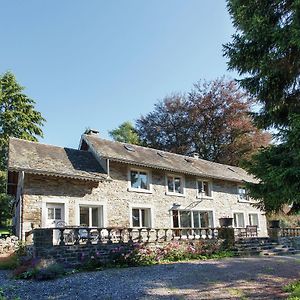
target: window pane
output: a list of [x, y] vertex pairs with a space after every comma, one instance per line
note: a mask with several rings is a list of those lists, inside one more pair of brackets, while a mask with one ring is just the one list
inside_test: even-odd
[[92, 226], [97, 227], [99, 227], [99, 215], [98, 211], [99, 212], [98, 208], [94, 208], [96, 207], [92, 208]]
[[256, 214], [249, 214], [249, 223], [250, 225], [254, 225], [258, 226], [258, 215]]
[[202, 181], [198, 181], [197, 184], [198, 182], [198, 194], [201, 194], [203, 189], [202, 186]]
[[54, 208], [48, 208], [48, 219], [54, 219]]
[[201, 227], [210, 227], [209, 220], [209, 212], [203, 212], [205, 211], [201, 212], [200, 213]]
[[146, 210], [145, 209], [141, 209], [142, 221], [142, 227], [147, 227], [147, 221]]
[[244, 214], [242, 213], [234, 213], [234, 226], [237, 227], [245, 227], [244, 222]]
[[140, 188], [143, 189], [148, 189], [148, 178], [147, 173], [141, 172], [140, 173]]
[[193, 223], [194, 221], [193, 227], [195, 228], [199, 228], [200, 226], [200, 217], [199, 212], [193, 212]]
[[178, 210], [174, 210], [172, 211], [173, 215], [173, 226], [174, 228], [178, 228], [179, 226], [179, 225]]
[[203, 192], [205, 196], [210, 196], [209, 186], [208, 182], [204, 181], [203, 184]]
[[191, 227], [191, 212], [189, 211], [180, 211], [180, 227]]
[[134, 188], [139, 188], [140, 185], [139, 180], [139, 176], [138, 172], [134, 171], [131, 171], [131, 187]]
[[61, 208], [55, 208], [55, 219], [57, 220], [61, 220]]
[[132, 209], [132, 221], [133, 227], [140, 227], [139, 209]]
[[89, 208], [87, 207], [80, 207], [80, 226], [89, 226]]
[[168, 192], [174, 192], [173, 179], [173, 177], [168, 177], [167, 181], [168, 179]]
[[175, 192], [178, 193], [182, 193], [181, 182], [181, 178], [174, 178]]
[[246, 189], [243, 187], [239, 187], [238, 191], [239, 193], [239, 198], [242, 200], [247, 200], [247, 198]]

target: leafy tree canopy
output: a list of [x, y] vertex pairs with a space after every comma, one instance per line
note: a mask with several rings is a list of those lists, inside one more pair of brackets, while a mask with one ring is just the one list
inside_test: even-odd
[[41, 128], [45, 120], [41, 115], [42, 114], [34, 109], [35, 102], [23, 93], [24, 87], [20, 86], [16, 80], [15, 76], [10, 72], [6, 72], [3, 76], [0, 76], [0, 170], [5, 170], [6, 166], [7, 149], [9, 137], [15, 137], [33, 141], [37, 141], [37, 136], [43, 136]]
[[43, 135], [41, 127], [45, 121], [40, 112], [36, 111], [34, 107], [35, 102], [23, 93], [24, 88], [18, 84], [14, 75], [10, 72], [5, 72], [0, 78], [0, 212], [1, 210], [0, 219], [0, 226], [5, 223], [6, 219], [10, 217], [11, 208], [10, 210], [11, 198], [6, 195], [6, 177], [8, 141], [10, 137], [15, 137], [33, 141], [37, 141], [37, 137]]
[[240, 80], [241, 87], [243, 87], [259, 100], [262, 105], [262, 110], [256, 115], [256, 119], [258, 126], [263, 128], [274, 127], [279, 128], [288, 124], [289, 116], [290, 113], [300, 113], [300, 92], [299, 88], [300, 60], [300, 0], [257, 0], [253, 1], [243, 0], [227, 0], [228, 7], [236, 32], [233, 36], [232, 41], [225, 46], [225, 56], [229, 58], [228, 64], [230, 69], [238, 70], [239, 74], [246, 76]]
[[259, 130], [253, 125], [249, 112], [251, 107], [252, 101], [247, 94], [238, 88], [235, 82], [220, 79], [210, 82], [198, 82], [193, 88], [188, 95], [177, 94], [167, 97], [155, 105], [154, 111], [138, 119], [136, 124], [137, 132], [143, 143], [147, 146], [167, 151], [188, 155], [197, 152], [201, 158], [212, 161], [234, 165], [238, 165], [242, 159], [251, 155], [262, 145], [267, 145], [270, 140], [270, 135]]
[[138, 135], [134, 127], [129, 121], [122, 123], [120, 126], [113, 130], [109, 132], [109, 135], [116, 141], [133, 144], [140, 145], [140, 140]]
[[248, 184], [250, 192], [250, 196], [256, 199], [260, 200], [259, 206], [265, 210], [271, 212], [280, 210], [284, 204], [293, 204], [294, 212], [300, 211], [300, 150], [300, 115], [291, 116], [289, 129], [282, 129], [280, 135], [284, 137], [283, 143], [276, 145], [272, 145], [264, 149], [253, 156], [251, 161], [247, 162], [245, 166], [248, 171], [253, 174], [259, 179], [259, 183], [255, 184]]
[[270, 146], [255, 155], [245, 166], [259, 181], [258, 185], [253, 184], [249, 185], [251, 196], [260, 201], [260, 205], [268, 211], [278, 211], [285, 204], [293, 204], [292, 212], [300, 209], [300, 194], [299, 177], [300, 164], [299, 155], [300, 151], [299, 136], [300, 98], [300, 0], [257, 0], [253, 1], [239, 0], [227, 0], [228, 8], [232, 18], [236, 31], [231, 43], [224, 46], [225, 54], [229, 59], [228, 65], [230, 69], [237, 70], [244, 78], [238, 82], [261, 104], [262, 110], [255, 115], [255, 119], [259, 128], [266, 128], [273, 127], [278, 129], [278, 136], [280, 144]]

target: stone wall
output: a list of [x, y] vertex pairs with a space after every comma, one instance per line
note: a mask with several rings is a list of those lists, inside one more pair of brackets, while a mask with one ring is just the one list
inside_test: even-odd
[[[50, 259], [69, 267], [77, 266], [85, 263], [89, 260], [94, 259], [103, 263], [114, 263], [115, 253], [122, 251], [122, 253], [128, 253], [138, 246], [140, 247], [151, 248], [151, 250], [164, 247], [176, 241], [169, 240], [157, 242], [149, 241], [151, 242], [143, 242], [111, 243], [82, 244], [74, 245], [53, 245], [53, 229], [35, 229], [33, 232], [33, 255], [35, 258]], [[216, 247], [219, 249], [231, 249], [233, 245], [233, 228], [221, 228], [224, 237], [219, 239], [193, 240], [177, 240], [176, 243], [188, 245], [200, 245], [205, 249], [210, 245]]]
[[0, 238], [0, 255], [4, 255], [9, 254], [14, 252], [18, 249], [19, 245], [19, 241], [18, 237], [14, 236], [10, 236], [5, 238]]
[[257, 213], [259, 217], [259, 221], [260, 227], [258, 232], [260, 236], [267, 236], [266, 219], [264, 213], [255, 208], [249, 203], [243, 203], [238, 201], [238, 184], [219, 180], [212, 180], [212, 199], [197, 199], [196, 177], [192, 176], [184, 176], [185, 182], [185, 195], [173, 195], [171, 196], [166, 194], [166, 175], [171, 173], [158, 170], [149, 170], [152, 178], [152, 192], [148, 193], [129, 191], [128, 176], [129, 166], [125, 164], [110, 162], [110, 172], [111, 180], [105, 181], [99, 183], [61, 178], [25, 174], [24, 188], [23, 193], [24, 204], [23, 221], [23, 234], [33, 228], [40, 227], [45, 227], [45, 203], [50, 202], [64, 203], [65, 207], [65, 220], [68, 225], [79, 225], [79, 205], [99, 205], [103, 207], [103, 227], [113, 226], [122, 227], [131, 227], [131, 214], [132, 208], [150, 208], [152, 220], [151, 227], [156, 228], [169, 228], [173, 227], [171, 210], [174, 205], [179, 209], [200, 210], [209, 210], [213, 211], [214, 221], [214, 227], [219, 226], [219, 218], [223, 216], [233, 216], [233, 212], [243, 212], [245, 219], [245, 225], [249, 224], [248, 213]]

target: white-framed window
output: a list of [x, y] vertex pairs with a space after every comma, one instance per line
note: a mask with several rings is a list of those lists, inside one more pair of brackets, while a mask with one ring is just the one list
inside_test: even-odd
[[212, 182], [207, 180], [198, 180], [196, 181], [197, 191], [197, 197], [202, 198], [212, 198]]
[[132, 227], [139, 228], [150, 228], [151, 226], [151, 209], [149, 208], [143, 208], [133, 207], [132, 210], [131, 214], [132, 218], [131, 223], [132, 221]]
[[244, 202], [249, 202], [249, 197], [246, 189], [245, 186], [238, 186], [238, 197], [239, 201]]
[[80, 205], [79, 205], [79, 225], [81, 226], [94, 227], [102, 227], [103, 225], [103, 207], [101, 206]]
[[184, 179], [182, 176], [172, 175], [167, 175], [166, 178], [166, 188], [167, 194], [176, 195], [184, 195], [185, 190], [184, 185]]
[[245, 223], [244, 214], [243, 212], [237, 212], [233, 213], [233, 215], [234, 227], [239, 228], [243, 228], [245, 227]]
[[199, 228], [214, 227], [213, 212], [213, 211], [205, 211], [183, 210], [172, 210], [173, 229], [174, 228]]
[[62, 218], [62, 210], [61, 208], [53, 207], [48, 207], [47, 210], [47, 219], [50, 220], [54, 219], [59, 220], [63, 219]]
[[128, 178], [129, 176], [129, 183], [128, 190], [133, 191], [147, 192], [151, 192], [151, 179], [150, 172], [145, 170], [135, 169], [131, 169], [130, 168]]
[[248, 218], [249, 216], [249, 225], [253, 226], [257, 226], [259, 229], [259, 218], [257, 213], [249, 213]]

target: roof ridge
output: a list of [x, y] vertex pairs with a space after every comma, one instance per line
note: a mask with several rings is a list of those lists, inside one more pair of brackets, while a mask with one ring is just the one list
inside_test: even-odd
[[86, 151], [74, 148], [59, 146], [51, 144], [42, 143], [38, 141], [32, 141], [19, 138], [13, 137], [9, 137], [9, 140], [17, 140], [22, 142], [35, 144], [43, 146], [52, 147], [62, 149], [66, 149], [82, 152], [88, 152]]
[[150, 151], [162, 152], [167, 154], [181, 157], [184, 159], [191, 159], [197, 162], [197, 161], [201, 161], [205, 163], [211, 164], [215, 164], [229, 168], [236, 168], [245, 171], [245, 170], [240, 167], [226, 164], [224, 164], [203, 159], [201, 158], [195, 158], [191, 156], [175, 153], [162, 150], [133, 144], [129, 143], [120, 142], [118, 141], [114, 141], [102, 138], [98, 136], [83, 134], [85, 136], [94, 138], [99, 140], [103, 140], [109, 142], [124, 145], [132, 145], [130, 146], [146, 149], [147, 151], [151, 150]]

